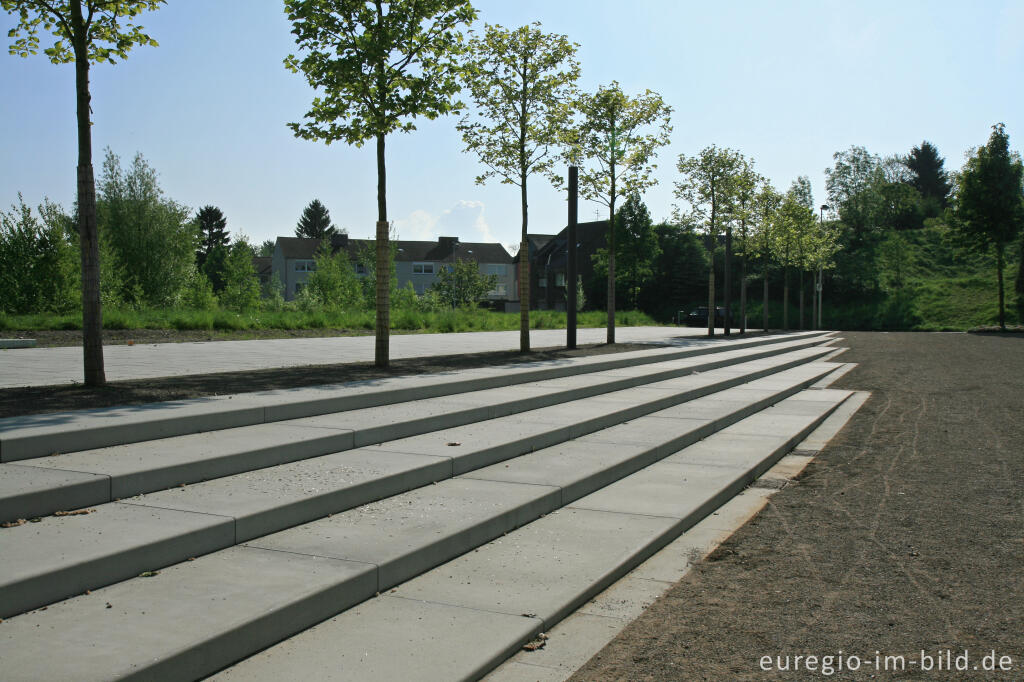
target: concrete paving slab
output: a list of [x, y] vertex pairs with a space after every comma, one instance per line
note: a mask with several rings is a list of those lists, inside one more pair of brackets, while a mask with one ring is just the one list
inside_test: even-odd
[[650, 464], [657, 460], [657, 449], [641, 444], [586, 442], [574, 440], [521, 456], [503, 463], [499, 463], [464, 474], [459, 478], [557, 486], [561, 490], [561, 505], [565, 504]]
[[683, 529], [690, 527], [745, 487], [754, 477], [745, 471], [724, 467], [660, 462], [574, 502], [569, 508], [678, 519], [685, 522]]
[[584, 607], [569, 619], [561, 622], [567, 627], [556, 627], [545, 633], [549, 636], [544, 648], [533, 651], [520, 651], [515, 655], [516, 665], [503, 665], [485, 678], [489, 682], [532, 682], [548, 680], [564, 680], [601, 650], [629, 622], [614, 618], [585, 614]]
[[244, 473], [180, 488], [142, 495], [122, 503], [143, 508], [159, 508], [215, 515], [234, 519], [234, 537], [225, 547], [440, 480], [451, 478], [451, 460], [444, 458], [387, 452], [372, 447], [363, 448]]
[[3, 661], [5, 681], [35, 680], [194, 679], [205, 677], [257, 650], [270, 645], [373, 595], [375, 568], [363, 564], [249, 548], [233, 548], [162, 570], [158, 576], [129, 580], [4, 622], [0, 630], [0, 657]]
[[368, 504], [331, 517], [251, 541], [247, 546], [370, 563], [378, 566], [378, 592], [411, 578], [560, 507], [559, 490], [551, 485], [529, 485], [479, 480], [453, 479]]
[[466, 555], [460, 557], [398, 587], [394, 594], [407, 598], [511, 614], [535, 614], [547, 624], [553, 624], [619, 577], [638, 559], [646, 558], [666, 542], [678, 524], [678, 520], [638, 515], [614, 514], [583, 509], [562, 509]]
[[193, 483], [293, 461], [351, 449], [354, 443], [352, 430], [343, 429], [314, 428], [284, 423], [247, 426], [208, 433], [186, 435], [142, 443], [134, 443], [60, 455], [32, 460], [32, 465], [57, 470], [79, 471], [110, 476], [110, 497], [88, 503], [95, 504], [179, 485]]
[[73, 412], [53, 413], [0, 419], [0, 462], [9, 462], [124, 443], [241, 426], [263, 422], [263, 402], [244, 395], [191, 400]]
[[76, 509], [110, 499], [110, 479], [106, 476], [70, 471], [56, 471], [44, 468], [14, 464], [0, 464], [0, 523], [21, 518], [27, 519], [50, 514], [55, 511]]
[[293, 420], [294, 425], [299, 426], [353, 430], [355, 448], [370, 445], [440, 429], [488, 419], [494, 416], [492, 406], [462, 396], [439, 398], [387, 405], [301, 419]]
[[40, 521], [0, 531], [0, 617], [6, 617], [77, 594], [135, 576], [144, 571], [157, 569], [188, 557], [198, 556], [233, 544], [234, 534], [231, 519], [216, 516], [114, 503], [96, 507], [94, 512], [78, 516], [48, 517]]
[[387, 596], [366, 602], [303, 633], [302, 637], [286, 640], [212, 677], [214, 681], [278, 682], [282, 680], [359, 681], [391, 681], [409, 679], [443, 682], [477, 678], [531, 639], [541, 629], [541, 622], [536, 618], [475, 610]]
[[741, 467], [760, 458], [766, 457], [780, 447], [784, 446], [793, 435], [766, 433], [762, 434], [742, 433], [733, 433], [726, 429], [711, 437], [690, 446], [666, 458], [664, 462], [733, 468]]
[[795, 447], [798, 451], [810, 452], [822, 450], [833, 437], [838, 434], [852, 416], [870, 397], [870, 392], [856, 391], [848, 399], [843, 402], [810, 434]]
[[622, 445], [643, 445], [655, 451], [655, 458], [659, 459], [665, 456], [712, 434], [715, 430], [715, 420], [682, 418], [670, 419], [660, 419], [652, 417], [641, 417], [578, 439], [586, 443], [602, 443]]
[[442, 430], [380, 444], [380, 448], [386, 451], [449, 457], [453, 459], [453, 474], [456, 475], [569, 440], [573, 434], [573, 425], [567, 418], [560, 423], [545, 418], [546, 408], [518, 414]]
[[577, 612], [581, 614], [611, 618], [628, 622], [636, 618], [664, 592], [668, 585], [627, 575], [612, 585], [579, 608]]
[[831, 373], [812, 385], [812, 388], [825, 388], [831, 385], [840, 378], [857, 366], [857, 363], [842, 363]]

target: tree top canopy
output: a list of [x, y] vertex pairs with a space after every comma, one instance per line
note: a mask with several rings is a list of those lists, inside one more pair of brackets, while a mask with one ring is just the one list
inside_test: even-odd
[[304, 123], [289, 123], [295, 135], [304, 139], [319, 139], [329, 143], [339, 140], [358, 146], [379, 135], [416, 129], [408, 117], [423, 116], [430, 119], [460, 110], [462, 104], [451, 100], [459, 90], [457, 57], [465, 48], [460, 26], [472, 23], [477, 13], [467, 0], [285, 0], [285, 9], [302, 56], [288, 55], [284, 65], [293, 72], [301, 71], [317, 93]]
[[[44, 48], [44, 52], [54, 64], [75, 62], [74, 43], [76, 39], [84, 39], [89, 62], [116, 62], [115, 58], [124, 59], [133, 45], [157, 46], [158, 42], [143, 32], [143, 28], [134, 22], [134, 18], [148, 10], [156, 10], [166, 0], [41, 0], [0, 0], [0, 7], [18, 16], [20, 23], [7, 34], [14, 41], [9, 47], [10, 54], [23, 57], [38, 53], [40, 28], [57, 36], [58, 40], [50, 47]], [[81, 4], [80, 26], [75, 18], [74, 4]], [[76, 36], [76, 29], [84, 31], [84, 35]]]
[[571, 120], [572, 102], [580, 70], [575, 54], [579, 46], [564, 35], [543, 33], [538, 22], [513, 29], [486, 24], [483, 35], [470, 39], [463, 77], [475, 107], [474, 115], [467, 115], [457, 124], [468, 151], [475, 151], [488, 170], [475, 180], [481, 184], [489, 177], [497, 175], [507, 184], [521, 185], [526, 175], [538, 172], [559, 181], [551, 171], [556, 160], [553, 150], [563, 142]]
[[[650, 90], [631, 98], [623, 92], [618, 82], [614, 81], [608, 86], [600, 86], [595, 93], [582, 95], [578, 101], [578, 109], [583, 118], [576, 130], [568, 156], [571, 163], [578, 164], [587, 159], [595, 161], [598, 167], [594, 171], [581, 168], [579, 180], [581, 196], [610, 205], [616, 196], [642, 193], [657, 182], [650, 176], [656, 166], [651, 160], [659, 146], [667, 145], [672, 128], [670, 124], [671, 107], [665, 104], [661, 96]], [[616, 183], [613, 196], [611, 174], [613, 166], [616, 172]], [[654, 132], [646, 132], [653, 126]]]

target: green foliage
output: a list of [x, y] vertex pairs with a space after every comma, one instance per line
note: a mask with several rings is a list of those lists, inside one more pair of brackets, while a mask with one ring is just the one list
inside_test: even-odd
[[291, 72], [302, 72], [310, 85], [320, 93], [313, 101], [305, 123], [289, 123], [296, 136], [330, 142], [340, 140], [359, 146], [368, 140], [397, 131], [410, 131], [416, 129], [409, 117], [423, 116], [432, 119], [458, 109], [452, 98], [459, 92], [457, 55], [463, 50], [463, 38], [458, 27], [470, 24], [477, 14], [467, 0], [398, 0], [370, 3], [361, 0], [285, 0], [285, 9], [300, 51], [306, 53], [301, 59], [291, 54], [284, 63]]
[[228, 254], [225, 263], [224, 277], [225, 285], [219, 297], [221, 304], [232, 311], [243, 312], [258, 309], [260, 304], [260, 289], [253, 261], [253, 250], [243, 236], [229, 247]]
[[[647, 207], [638, 195], [629, 196], [616, 215], [615, 223], [617, 250], [617, 289], [625, 294], [624, 302], [633, 310], [637, 307], [641, 288], [653, 278], [655, 273], [653, 265], [661, 253], [661, 246]], [[593, 256], [595, 272], [607, 276], [608, 249], [599, 249]]]
[[[54, 65], [76, 61], [74, 42], [79, 38], [87, 48], [86, 56], [89, 62], [105, 62], [116, 63], [115, 57], [123, 59], [134, 45], [158, 46], [158, 42], [145, 33], [142, 27], [134, 23], [134, 18], [145, 11], [158, 9], [165, 0], [67, 0], [0, 0], [0, 8], [18, 15], [19, 24], [7, 34], [15, 40], [9, 47], [10, 54], [23, 57], [38, 53], [40, 28], [57, 36], [57, 42], [42, 50]], [[77, 8], [79, 22], [74, 21]], [[80, 20], [84, 17], [88, 17], [88, 23]]]
[[[297, 224], [294, 236], [302, 238], [312, 238], [320, 240], [328, 239], [339, 232], [338, 228], [332, 224], [328, 209], [317, 199], [313, 199], [304, 209]], [[272, 244], [271, 253], [273, 248]]]
[[744, 168], [745, 160], [737, 151], [712, 145], [705, 148], [695, 157], [679, 156], [677, 168], [683, 178], [675, 183], [675, 196], [689, 205], [691, 221], [702, 227], [712, 248], [722, 228], [724, 222], [735, 209], [735, 188], [737, 180]]
[[940, 157], [937, 148], [926, 140], [919, 146], [913, 147], [906, 160], [906, 165], [913, 175], [911, 183], [925, 201], [923, 208], [925, 217], [937, 217], [947, 205], [951, 187], [947, 173], [944, 168], [944, 159]]
[[127, 302], [159, 306], [171, 302], [185, 283], [193, 263], [197, 240], [195, 223], [189, 219], [189, 209], [165, 197], [158, 185], [156, 172], [139, 153], [128, 170], [122, 169], [119, 159], [109, 148], [106, 153], [99, 185], [100, 195], [97, 204], [101, 237], [106, 241], [114, 260], [113, 265], [122, 269], [123, 277], [118, 295]]
[[641, 288], [638, 301], [639, 308], [659, 320], [672, 321], [678, 310], [698, 301], [706, 294], [708, 263], [708, 254], [700, 238], [689, 225], [677, 225], [662, 223], [654, 227], [658, 243], [659, 254], [652, 264], [652, 268], [658, 275]]
[[256, 250], [258, 256], [267, 257], [272, 257], [276, 244], [276, 240], [269, 239], [260, 243]]
[[307, 284], [302, 293], [325, 308], [338, 309], [363, 308], [363, 295], [361, 283], [354, 271], [346, 251], [340, 250], [333, 255], [330, 238], [323, 240], [315, 255], [316, 270], [308, 275]]
[[205, 276], [211, 285], [214, 292], [218, 294], [223, 291], [225, 284], [225, 276], [226, 262], [229, 253], [230, 247], [223, 244], [217, 244], [211, 250], [203, 259], [199, 269]]
[[194, 268], [190, 273], [180, 298], [181, 304], [187, 308], [198, 310], [214, 310], [217, 306], [217, 299], [212, 286], [208, 278], [201, 270]]
[[669, 123], [672, 110], [657, 93], [647, 90], [641, 95], [631, 98], [624, 93], [617, 82], [613, 81], [608, 87], [601, 86], [594, 94], [582, 94], [575, 105], [583, 118], [572, 133], [569, 161], [581, 166], [579, 174], [579, 189], [582, 197], [612, 207], [618, 197], [642, 193], [657, 182], [652, 176], [655, 166], [653, 161], [657, 148], [668, 144], [672, 128]]
[[956, 200], [956, 224], [967, 243], [981, 249], [992, 248], [995, 252], [999, 291], [999, 326], [1005, 328], [1004, 294], [1003, 275], [1006, 249], [1024, 229], [1024, 166], [1019, 155], [1009, 150], [1009, 139], [1002, 124], [996, 124], [986, 146], [978, 149], [968, 160], [959, 176]]
[[71, 310], [80, 303], [80, 282], [75, 235], [71, 228], [71, 218], [64, 213], [61, 207], [45, 199], [35, 215], [19, 193], [17, 205], [11, 207], [10, 213], [0, 210], [0, 311], [22, 314], [47, 311], [61, 313]]
[[473, 261], [461, 259], [450, 265], [442, 266], [432, 287], [440, 300], [453, 307], [472, 306], [487, 297], [488, 293], [494, 289], [497, 283], [497, 275], [481, 275], [478, 264]]
[[557, 158], [554, 153], [564, 140], [571, 122], [571, 104], [579, 74], [579, 64], [574, 55], [578, 46], [563, 35], [542, 33], [539, 23], [514, 29], [486, 24], [483, 36], [469, 41], [464, 79], [476, 110], [474, 116], [466, 115], [458, 124], [467, 151], [475, 152], [487, 169], [476, 181], [482, 185], [488, 177], [499, 176], [502, 182], [525, 188], [528, 176], [535, 173], [550, 177], [557, 187], [562, 181], [553, 171]]
[[[207, 205], [198, 211], [196, 219], [200, 242], [200, 247], [196, 254], [196, 263], [201, 269], [204, 265], [206, 260], [212, 250], [218, 247], [224, 247], [231, 242], [226, 227], [226, 219], [220, 209], [211, 205]], [[219, 269], [216, 274], [221, 274]]]

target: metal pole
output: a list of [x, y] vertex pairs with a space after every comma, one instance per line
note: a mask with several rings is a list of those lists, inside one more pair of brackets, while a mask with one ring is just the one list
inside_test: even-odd
[[577, 346], [577, 250], [578, 187], [578, 168], [574, 166], [569, 166], [569, 186], [567, 239], [567, 263], [566, 282], [567, 304], [567, 348], [574, 350]]

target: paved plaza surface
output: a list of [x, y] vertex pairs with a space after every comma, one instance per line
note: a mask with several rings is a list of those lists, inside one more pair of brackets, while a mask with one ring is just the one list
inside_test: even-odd
[[[1021, 679], [1024, 674], [1024, 416], [1024, 338], [960, 334], [843, 332], [849, 350], [836, 360], [859, 364], [834, 387], [871, 391], [872, 396], [796, 481], [772, 497], [764, 509], [585, 665], [573, 680], [829, 679], [822, 671], [822, 656], [832, 656], [833, 679]], [[993, 653], [1013, 667], [1000, 673], [985, 672], [985, 656]], [[792, 669], [795, 654], [817, 656], [817, 671]], [[837, 670], [839, 654], [859, 657], [860, 671]], [[905, 669], [876, 667], [876, 651], [883, 667], [887, 656], [903, 657]], [[946, 651], [953, 664], [967, 652], [967, 671], [946, 670]], [[779, 672], [777, 657], [789, 654], [789, 672]], [[767, 671], [762, 666], [763, 656], [771, 656]]]
[[[130, 345], [105, 345], [104, 350], [107, 381], [115, 381], [329, 364], [374, 362], [374, 336], [307, 338]], [[82, 351], [80, 346], [0, 350], [0, 388], [81, 383], [82, 379]], [[389, 356], [394, 359], [515, 350], [519, 348], [519, 332], [515, 331], [391, 335]], [[615, 340], [620, 343], [670, 343], [698, 339], [707, 334], [704, 328], [668, 327], [618, 327]], [[565, 346], [566, 330], [531, 330], [531, 346], [537, 348]], [[578, 329], [577, 344], [604, 343], [607, 335], [604, 328]]]

